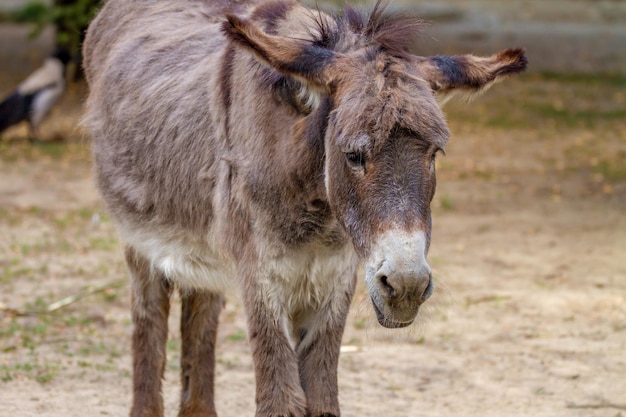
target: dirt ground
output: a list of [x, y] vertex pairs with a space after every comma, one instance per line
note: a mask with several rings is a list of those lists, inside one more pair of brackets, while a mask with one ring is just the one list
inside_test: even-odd
[[[344, 338], [339, 374], [341, 407], [344, 417], [462, 416], [466, 417], [513, 416], [575, 416], [626, 417], [626, 79], [622, 76], [531, 74], [499, 85], [473, 103], [453, 103], [446, 108], [453, 137], [438, 165], [438, 189], [434, 204], [433, 240], [429, 260], [435, 272], [436, 291], [412, 329], [396, 331], [380, 328], [360, 282]], [[25, 126], [6, 131], [0, 142], [0, 417], [127, 415], [131, 397], [129, 291], [118, 237], [93, 188], [89, 141], [77, 126], [85, 86], [73, 84], [61, 105], [41, 129], [47, 142], [28, 145]], [[254, 415], [254, 381], [241, 305], [233, 294], [223, 314], [218, 343], [217, 406], [222, 417]], [[168, 417], [177, 415], [180, 336], [177, 331], [179, 312], [174, 303], [164, 394]], [[0, 75], [0, 93], [5, 94], [17, 79]]]

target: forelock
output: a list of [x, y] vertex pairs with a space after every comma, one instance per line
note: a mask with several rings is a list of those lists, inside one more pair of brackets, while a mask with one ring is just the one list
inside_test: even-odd
[[354, 82], [352, 86], [340, 100], [336, 113], [336, 121], [341, 134], [338, 145], [349, 148], [358, 147], [365, 135], [375, 151], [384, 145], [387, 139], [402, 132], [406, 132], [430, 145], [434, 145], [440, 148], [445, 146], [449, 133], [443, 114], [427, 85], [404, 72], [401, 65], [392, 63], [374, 76], [370, 75], [365, 83]]
[[[347, 5], [341, 13], [326, 13], [319, 10], [310, 10], [311, 16], [314, 20], [316, 28], [311, 34], [316, 45], [340, 52], [344, 52], [363, 47], [371, 47], [385, 51], [394, 56], [408, 56], [417, 39], [424, 25], [422, 20], [411, 14], [400, 10], [391, 10], [390, 0], [378, 0], [372, 9], [368, 11]], [[282, 10], [270, 10], [277, 15], [284, 11]]]

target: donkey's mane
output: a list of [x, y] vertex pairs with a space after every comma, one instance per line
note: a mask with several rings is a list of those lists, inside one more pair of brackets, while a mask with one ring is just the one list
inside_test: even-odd
[[[347, 4], [342, 13], [334, 13], [330, 14], [331, 19], [323, 19], [322, 13], [318, 11], [315, 21], [317, 25], [317, 33], [312, 34], [314, 43], [318, 46], [341, 52], [357, 47], [371, 47], [399, 57], [404, 57], [408, 55], [418, 36], [424, 24], [422, 20], [415, 16], [402, 11], [390, 10], [390, 0], [378, 0], [373, 9], [369, 12], [357, 9]], [[356, 44], [349, 40], [354, 34], [359, 35]]]

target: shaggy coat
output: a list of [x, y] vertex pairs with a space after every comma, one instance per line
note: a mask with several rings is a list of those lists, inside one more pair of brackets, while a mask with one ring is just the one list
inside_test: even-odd
[[380, 1], [369, 14], [346, 8], [340, 16], [309, 9], [292, 0], [246, 1], [177, 0], [173, 1], [108, 0], [90, 27], [84, 47], [85, 70], [90, 87], [86, 123], [92, 133], [97, 185], [126, 243], [126, 259], [131, 275], [133, 302], [133, 416], [162, 416], [161, 377], [164, 369], [170, 294], [175, 287], [182, 293], [182, 383], [180, 416], [215, 416], [213, 385], [217, 324], [225, 290], [239, 288], [244, 303], [255, 370], [257, 416], [340, 416], [336, 377], [341, 337], [354, 288], [358, 261], [362, 262], [375, 313], [381, 325], [392, 328], [409, 325], [434, 288], [426, 257], [430, 241], [430, 203], [435, 191], [435, 155], [443, 150], [450, 135], [437, 100], [454, 92], [474, 93], [504, 76], [522, 71], [527, 66], [522, 50], [507, 50], [491, 57], [457, 56], [417, 57], [408, 50], [421, 25], [415, 17], [387, 12]]

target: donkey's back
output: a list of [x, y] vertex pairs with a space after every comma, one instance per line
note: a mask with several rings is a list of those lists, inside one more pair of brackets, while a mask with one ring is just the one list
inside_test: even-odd
[[204, 234], [212, 216], [211, 199], [216, 179], [214, 171], [215, 159], [220, 150], [218, 117], [215, 113], [217, 97], [213, 92], [219, 76], [218, 58], [224, 47], [224, 41], [217, 20], [212, 21], [205, 15], [211, 11], [205, 2], [195, 1], [155, 2], [125, 1], [109, 1], [91, 26], [85, 49], [85, 69], [91, 92], [87, 105], [86, 121], [94, 137], [94, 151], [98, 187], [114, 216], [131, 224], [151, 221], [154, 228], [158, 224], [175, 224]]
[[91, 25], [85, 47], [85, 70], [90, 87], [86, 120], [93, 136], [93, 150], [97, 185], [127, 244], [143, 256], [170, 279], [181, 279], [188, 288], [206, 287], [222, 290], [230, 283], [222, 265], [224, 258], [209, 235], [215, 232], [215, 193], [219, 180], [218, 165], [226, 150], [220, 113], [223, 103], [217, 91], [223, 71], [219, 63], [225, 47], [224, 36], [220, 30], [217, 16], [222, 16], [223, 4], [199, 1], [151, 2], [110, 0]]

